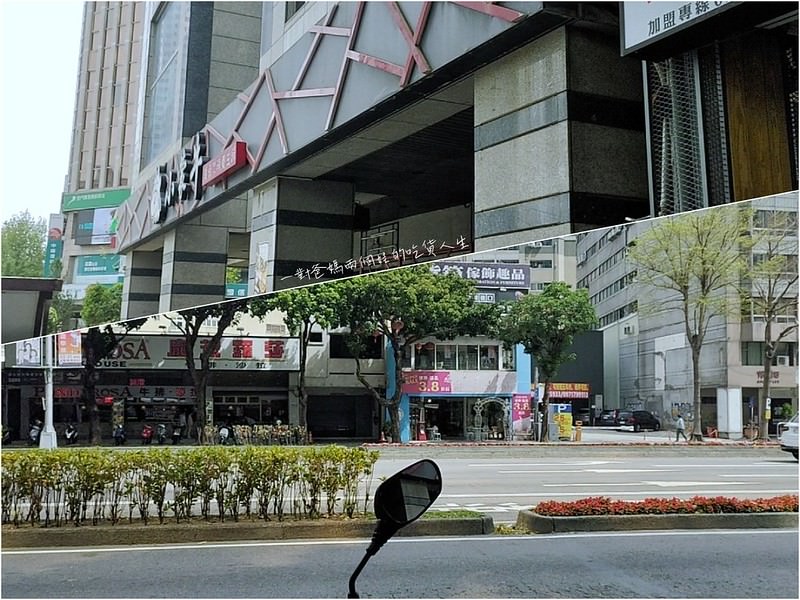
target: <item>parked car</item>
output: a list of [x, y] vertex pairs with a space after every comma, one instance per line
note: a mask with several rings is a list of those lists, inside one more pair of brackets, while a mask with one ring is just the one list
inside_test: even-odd
[[597, 424], [601, 426], [614, 426], [618, 424], [616, 422], [618, 410], [613, 409], [611, 410], [603, 410], [597, 420]]
[[660, 421], [652, 412], [639, 410], [633, 411], [621, 411], [618, 420], [620, 426], [632, 426], [634, 432], [638, 432], [642, 430], [649, 430], [658, 431], [662, 428]]
[[574, 413], [573, 414], [573, 425], [580, 421], [582, 424], [582, 426], [588, 426], [592, 424], [591, 415], [591, 409], [587, 408], [583, 408]]
[[779, 442], [783, 451], [790, 452], [797, 461], [798, 457], [798, 431], [800, 424], [798, 421], [798, 416], [800, 413], [796, 413], [788, 422], [782, 422], [778, 424]]

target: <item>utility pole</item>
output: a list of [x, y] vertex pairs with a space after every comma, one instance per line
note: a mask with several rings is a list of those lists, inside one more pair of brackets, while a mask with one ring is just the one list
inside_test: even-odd
[[45, 336], [44, 341], [45, 345], [46, 363], [44, 366], [45, 390], [45, 421], [43, 430], [40, 434], [39, 447], [46, 449], [53, 449], [57, 448], [57, 434], [54, 428], [53, 421], [53, 346], [55, 336]]

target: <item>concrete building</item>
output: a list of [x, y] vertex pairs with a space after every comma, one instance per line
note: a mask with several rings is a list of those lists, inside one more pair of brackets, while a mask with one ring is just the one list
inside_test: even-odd
[[[222, 48], [191, 52], [192, 35], [180, 37], [175, 52], [176, 83], [173, 110], [166, 123], [176, 123], [158, 151], [148, 150], [150, 109], [146, 104], [138, 126], [138, 165], [130, 198], [118, 211], [118, 248], [125, 257], [125, 316], [148, 314], [222, 299], [227, 267], [246, 267], [249, 294], [296, 286], [304, 276], [346, 274], [362, 267], [360, 257], [396, 264], [411, 256], [425, 259], [553, 237], [648, 213], [645, 129], [640, 60], [620, 57], [618, 7], [615, 3], [394, 3], [260, 3], [244, 27], [231, 29], [229, 43], [240, 37], [260, 54], [258, 68], [217, 114], [193, 126], [180, 117], [189, 103], [208, 94], [183, 72], [188, 69], [209, 70], [209, 82], [241, 69], [214, 70]], [[166, 3], [146, 17], [146, 42], [157, 47], [173, 4]], [[199, 18], [202, 4], [181, 5], [190, 32]], [[213, 4], [215, 18], [229, 3]]]
[[50, 225], [50, 231], [62, 230], [61, 236], [50, 243], [60, 247], [62, 269], [60, 275], [64, 282], [63, 292], [81, 302], [88, 285], [96, 283], [110, 285], [123, 281], [119, 258], [113, 244], [113, 210], [128, 199], [135, 168], [131, 161], [136, 132], [145, 4], [138, 2], [86, 2], [84, 10], [69, 166], [61, 206], [61, 227]]
[[[691, 390], [692, 380], [691, 355], [679, 312], [640, 311], [639, 301], [643, 292], [635, 283], [635, 271], [628, 259], [626, 249], [636, 238], [659, 221], [639, 221], [578, 235], [578, 286], [587, 288], [598, 315], [603, 338], [605, 408], [640, 408], [653, 411], [668, 425], [677, 411], [690, 416], [693, 411]], [[754, 405], [760, 394], [763, 375], [764, 317], [752, 311], [741, 316], [715, 317], [711, 322], [701, 354], [700, 366], [704, 424], [718, 427], [720, 434], [733, 438], [741, 437], [743, 426], [752, 421]], [[771, 396], [773, 407], [789, 403], [796, 411], [798, 398], [798, 360], [797, 333], [796, 329], [783, 340], [773, 364]], [[756, 214], [753, 226], [757, 229], [769, 222], [768, 215], [773, 212], [789, 215], [788, 222], [795, 224], [785, 242], [791, 272], [786, 277], [797, 276], [797, 247], [796, 218], [798, 207], [798, 193], [789, 193], [751, 201]], [[778, 330], [797, 322], [797, 283], [788, 290], [785, 314], [780, 315], [774, 327]], [[762, 251], [755, 247], [746, 259], [751, 260]], [[787, 415], [774, 415], [777, 421]]]

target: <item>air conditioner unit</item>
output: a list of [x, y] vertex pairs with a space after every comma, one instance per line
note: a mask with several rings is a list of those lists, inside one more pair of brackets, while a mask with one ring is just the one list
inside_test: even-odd
[[616, 226], [610, 230], [609, 237], [609, 239], [614, 239], [620, 235], [624, 229], [620, 226]]
[[789, 366], [789, 356], [787, 355], [780, 355], [776, 357], [777, 361], [777, 366]]
[[530, 243], [529, 242], [529, 247], [535, 248], [539, 248], [543, 247], [543, 245], [541, 241], [534, 241]]

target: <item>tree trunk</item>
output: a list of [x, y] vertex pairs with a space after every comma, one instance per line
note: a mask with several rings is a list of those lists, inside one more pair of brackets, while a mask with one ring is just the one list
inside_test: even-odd
[[550, 378], [545, 376], [544, 385], [544, 392], [542, 400], [543, 409], [543, 413], [541, 417], [541, 442], [549, 443], [549, 390]]
[[693, 412], [692, 429], [690, 433], [690, 439], [696, 441], [703, 441], [701, 411], [702, 406], [700, 380], [700, 355], [701, 347], [693, 343], [691, 348], [692, 352], [693, 384]]
[[763, 357], [763, 377], [762, 388], [758, 404], [759, 426], [759, 438], [763, 440], [768, 440], [768, 432], [769, 418], [767, 404], [767, 400], [770, 396], [772, 361], [775, 355], [775, 344], [771, 343], [772, 334], [771, 330], [772, 322], [768, 319], [765, 326], [765, 345]]
[[100, 419], [99, 408], [97, 404], [96, 391], [96, 379], [95, 356], [94, 352], [89, 348], [87, 348], [84, 369], [84, 394], [89, 412], [89, 441], [90, 445], [99, 446], [101, 442]]

